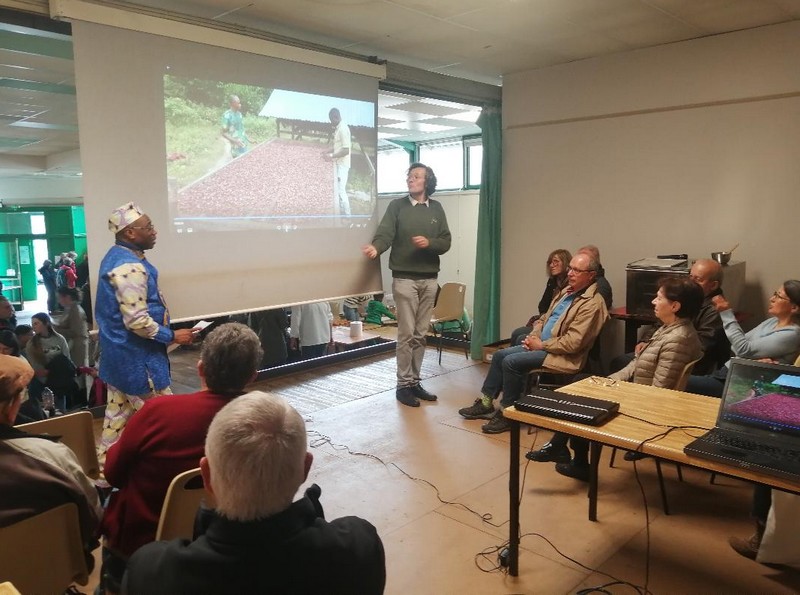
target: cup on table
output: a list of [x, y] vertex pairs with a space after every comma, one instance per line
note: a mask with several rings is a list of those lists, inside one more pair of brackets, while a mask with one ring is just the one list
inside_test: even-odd
[[350, 338], [359, 338], [362, 336], [363, 328], [363, 323], [360, 321], [352, 321], [349, 326], [350, 330]]

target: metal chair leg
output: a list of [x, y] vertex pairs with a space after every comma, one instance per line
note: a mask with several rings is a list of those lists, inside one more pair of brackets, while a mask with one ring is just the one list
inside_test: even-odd
[[609, 467], [612, 468], [614, 467], [615, 459], [617, 452], [617, 447], [613, 447], [609, 463]]

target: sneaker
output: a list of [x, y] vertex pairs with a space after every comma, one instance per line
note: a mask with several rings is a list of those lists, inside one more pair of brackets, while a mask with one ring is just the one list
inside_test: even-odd
[[567, 463], [560, 463], [556, 464], [556, 470], [559, 474], [586, 482], [590, 481], [589, 480], [590, 469], [588, 465], [577, 465], [572, 462]]
[[481, 429], [483, 433], [492, 434], [496, 434], [503, 433], [511, 430], [511, 422], [506, 419], [503, 414], [502, 411], [498, 410], [494, 414], [490, 421], [482, 426]]
[[571, 454], [569, 450], [566, 446], [562, 446], [554, 445], [549, 442], [540, 449], [526, 453], [526, 458], [531, 461], [540, 462], [570, 463], [571, 459]]
[[475, 419], [491, 419], [494, 415], [495, 410], [492, 404], [488, 405], [489, 406], [483, 404], [483, 399], [479, 397], [475, 401], [471, 406], [459, 409], [458, 413], [463, 417], [470, 420]]
[[419, 407], [420, 405], [419, 401], [415, 395], [411, 387], [404, 387], [396, 389], [396, 399], [401, 403], [407, 406], [412, 407]]
[[436, 401], [438, 396], [429, 392], [419, 383], [411, 387], [412, 392], [418, 399], [428, 401]]

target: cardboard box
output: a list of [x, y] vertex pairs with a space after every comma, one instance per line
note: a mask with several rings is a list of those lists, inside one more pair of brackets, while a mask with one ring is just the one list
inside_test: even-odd
[[510, 337], [509, 339], [505, 339], [488, 344], [482, 347], [482, 361], [487, 363], [491, 363], [493, 353], [496, 351], [510, 346]]

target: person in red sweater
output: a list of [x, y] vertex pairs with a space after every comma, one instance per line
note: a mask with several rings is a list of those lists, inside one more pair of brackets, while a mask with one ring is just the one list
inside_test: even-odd
[[119, 439], [108, 451], [105, 466], [105, 476], [113, 488], [101, 527], [101, 534], [105, 536], [101, 585], [105, 593], [119, 593], [127, 559], [140, 547], [154, 540], [163, 503], [169, 484], [177, 474], [197, 467], [204, 452], [204, 442], [208, 428], [216, 413], [234, 398], [242, 394], [246, 385], [255, 379], [263, 354], [258, 336], [244, 324], [231, 323], [220, 326], [210, 332], [203, 342], [198, 369], [202, 390], [194, 394], [171, 395], [150, 399], [129, 422]]

